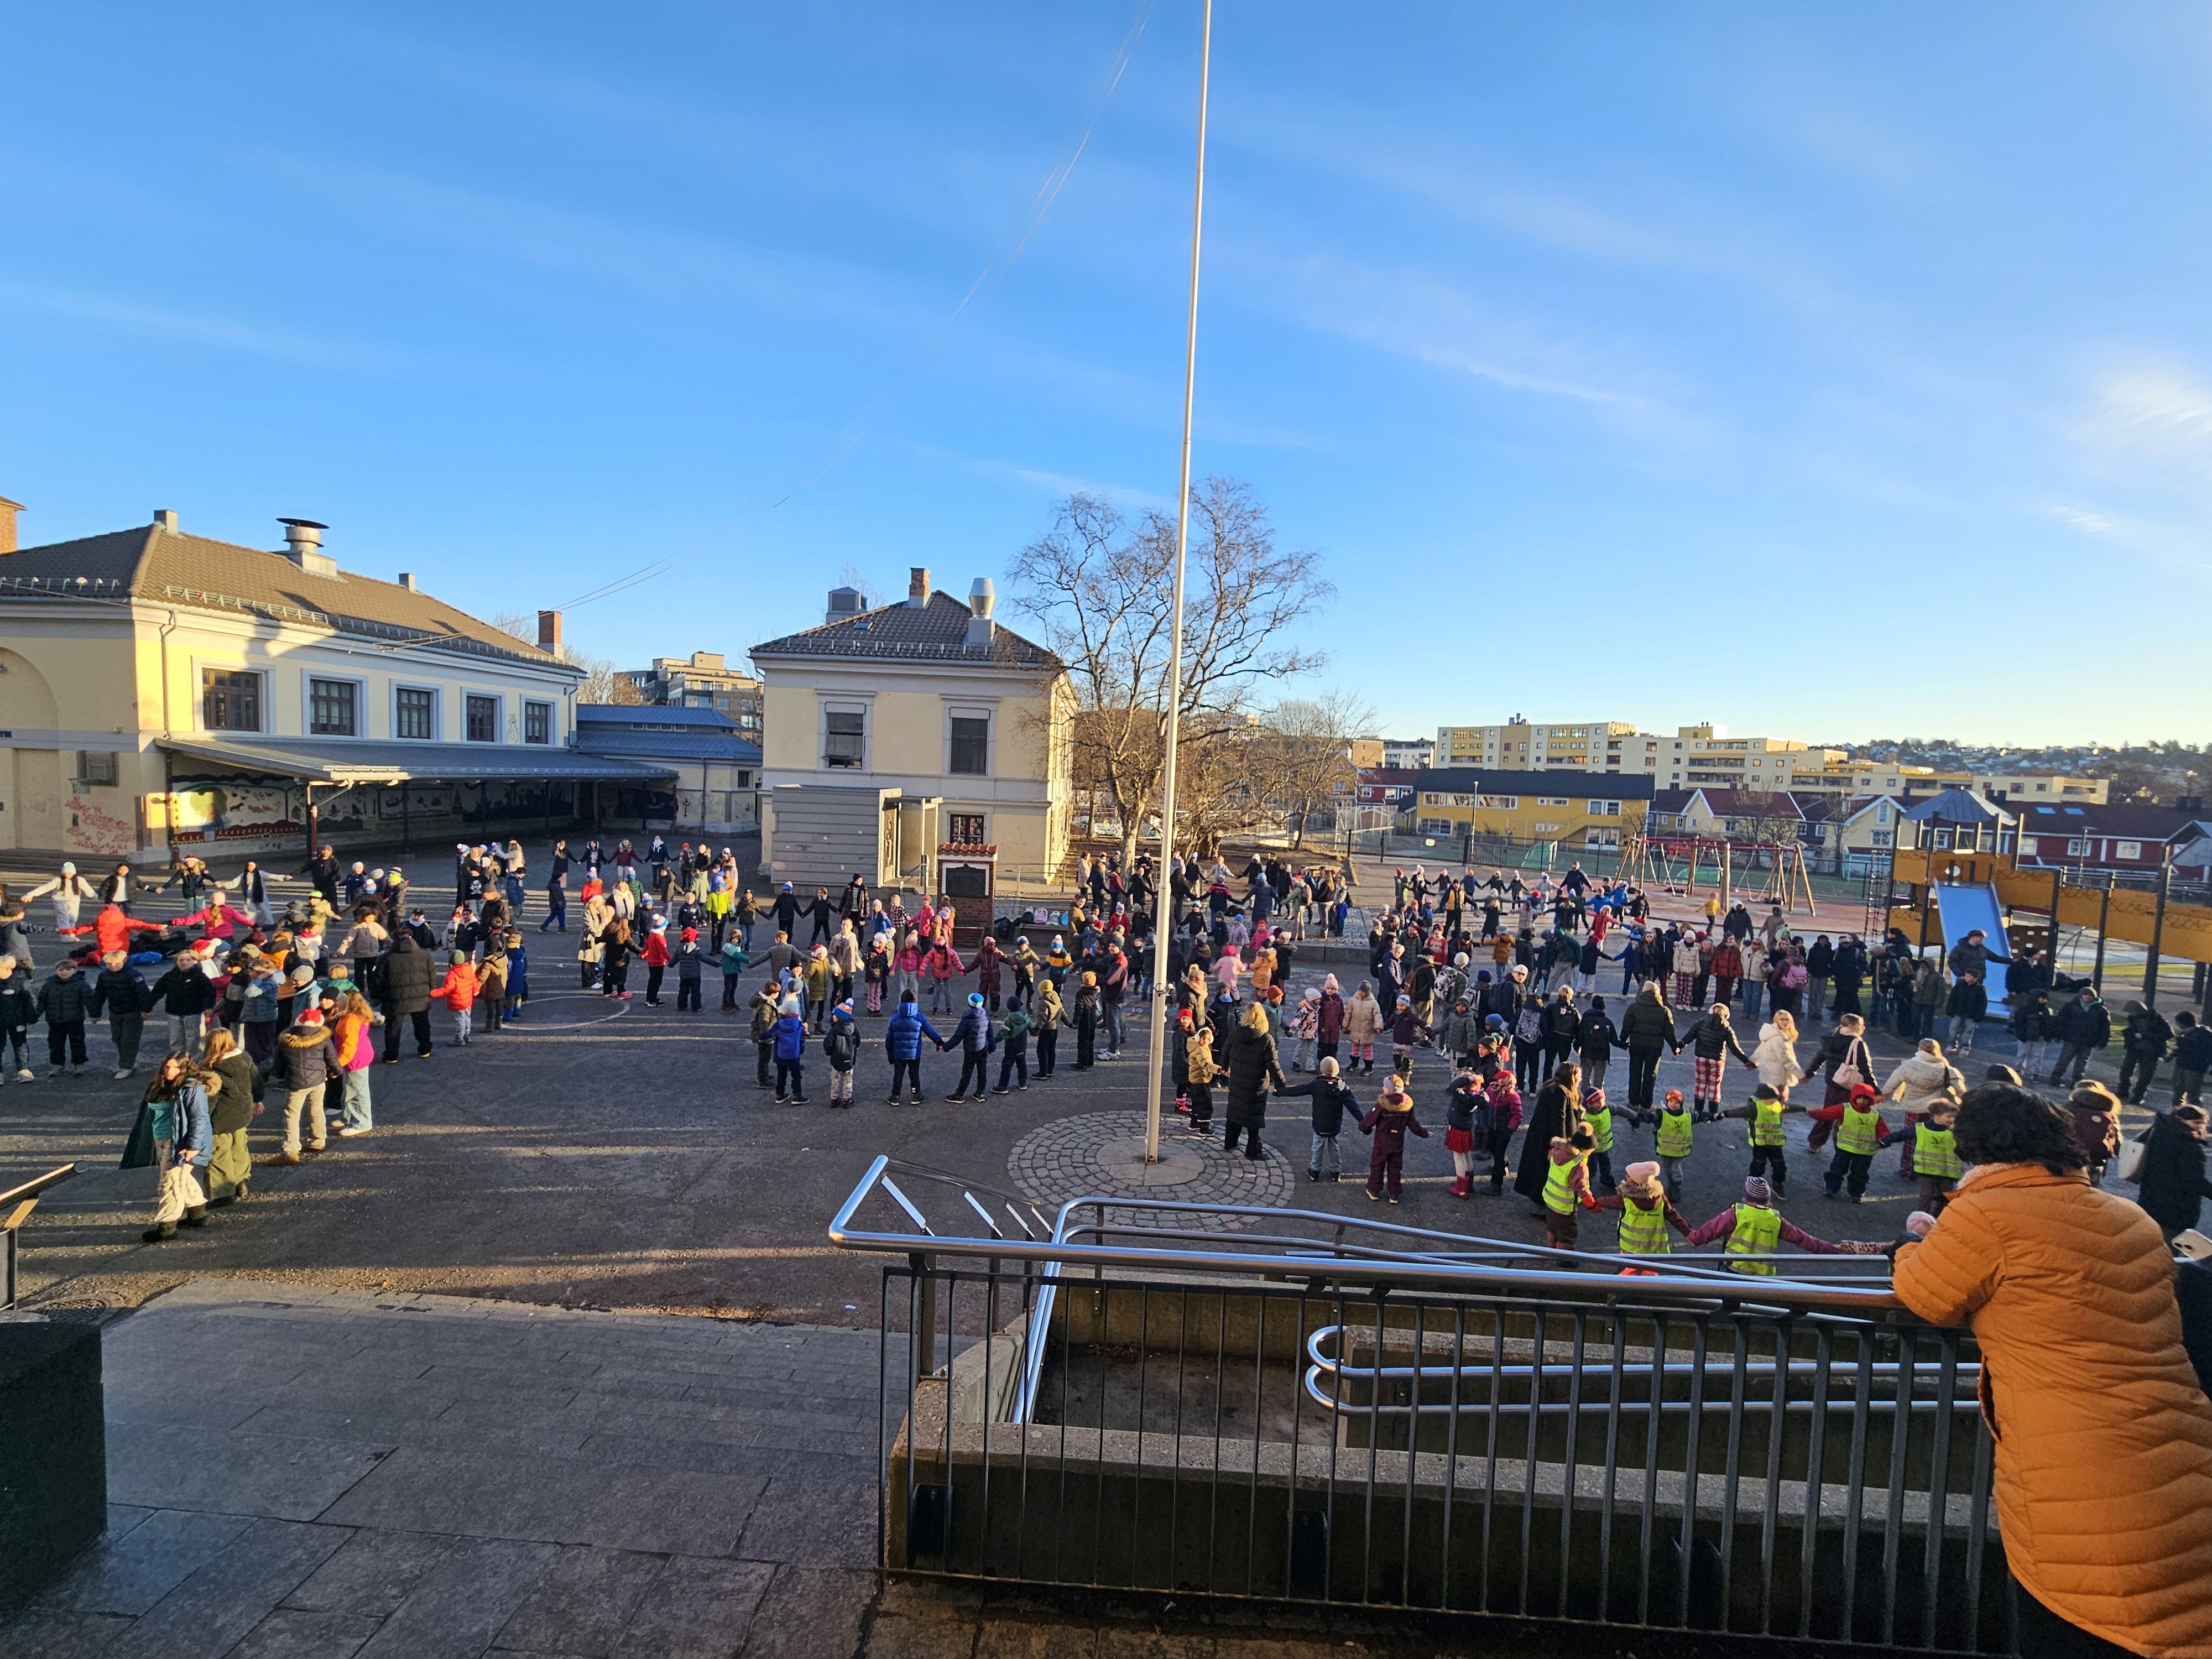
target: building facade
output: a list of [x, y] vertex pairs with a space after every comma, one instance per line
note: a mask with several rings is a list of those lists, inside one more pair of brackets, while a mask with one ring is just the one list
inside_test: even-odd
[[1473, 836], [1504, 838], [1521, 842], [1551, 841], [1591, 849], [1619, 848], [1625, 838], [1642, 833], [1654, 791], [1650, 778], [1596, 772], [1485, 770], [1471, 768], [1434, 768], [1416, 774], [1408, 827], [1416, 834], [1437, 836]]
[[[10, 509], [0, 531], [0, 846], [145, 860], [186, 852], [301, 853], [320, 833], [436, 842], [453, 831], [505, 834], [593, 817], [612, 804], [610, 790], [651, 791], [666, 781], [665, 768], [581, 755], [574, 749], [576, 671], [550, 649], [517, 638], [422, 592], [410, 573], [389, 582], [343, 569], [321, 547], [322, 525], [284, 520], [288, 546], [278, 552], [187, 534], [170, 511], [131, 530], [18, 550]], [[540, 621], [557, 641], [558, 617], [548, 611]]]
[[713, 835], [745, 835], [757, 830], [757, 781], [763, 753], [757, 744], [744, 738], [733, 719], [708, 706], [580, 704], [577, 708], [577, 747], [583, 754], [612, 757], [665, 769], [672, 773], [670, 819], [674, 827]]
[[744, 671], [730, 667], [722, 653], [696, 651], [685, 658], [656, 657], [648, 669], [629, 672], [624, 675], [646, 704], [709, 708], [728, 718], [741, 738], [757, 744], [762, 728], [763, 687], [760, 679]]
[[765, 732], [761, 774], [763, 864], [772, 879], [823, 882], [854, 845], [876, 847], [874, 880], [971, 896], [978, 880], [994, 890], [1041, 887], [1056, 879], [1068, 846], [1074, 696], [1064, 665], [1048, 651], [996, 623], [990, 582], [978, 579], [966, 603], [931, 588], [928, 571], [915, 569], [904, 602], [854, 612], [830, 605], [837, 620], [756, 646], [750, 654], [763, 678]]
[[[1415, 770], [1435, 764], [1436, 744], [1431, 738], [1407, 740], [1382, 739], [1380, 744], [1381, 754], [1379, 764], [1388, 768]], [[1355, 755], [1354, 764], [1358, 763]]]

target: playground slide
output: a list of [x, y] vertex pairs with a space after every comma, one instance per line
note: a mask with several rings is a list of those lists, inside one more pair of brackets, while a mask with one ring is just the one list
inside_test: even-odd
[[2011, 963], [2011, 951], [1995, 885], [1936, 884], [1936, 897], [1947, 953], [1978, 927], [1984, 932], [1991, 966], [1985, 984], [1992, 1012], [2004, 1001], [2004, 970]]

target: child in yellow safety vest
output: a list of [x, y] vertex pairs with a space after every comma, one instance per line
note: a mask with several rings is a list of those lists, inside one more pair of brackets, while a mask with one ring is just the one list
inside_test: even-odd
[[1562, 1249], [1574, 1249], [1577, 1234], [1577, 1206], [1595, 1209], [1598, 1204], [1589, 1189], [1586, 1166], [1595, 1150], [1595, 1137], [1588, 1123], [1577, 1123], [1569, 1135], [1554, 1138], [1550, 1143], [1547, 1176], [1542, 1190], [1549, 1246]]
[[1723, 1240], [1728, 1269], [1745, 1274], [1771, 1276], [1778, 1271], [1771, 1258], [1784, 1242], [1811, 1254], [1881, 1255], [1885, 1246], [1871, 1242], [1830, 1242], [1802, 1231], [1772, 1208], [1772, 1193], [1766, 1180], [1753, 1176], [1744, 1182], [1744, 1200], [1723, 1211], [1691, 1232], [1686, 1242], [1692, 1249]]
[[1619, 1249], [1626, 1256], [1665, 1255], [1670, 1253], [1669, 1227], [1688, 1237], [1692, 1229], [1661, 1188], [1661, 1165], [1656, 1162], [1645, 1161], [1628, 1164], [1617, 1194], [1596, 1199], [1596, 1209], [1620, 1211]]
[[1959, 1102], [1948, 1096], [1936, 1097], [1923, 1117], [1917, 1120], [1911, 1132], [1912, 1168], [1917, 1180], [1919, 1204], [1923, 1211], [1940, 1214], [1950, 1190], [1962, 1173], [1964, 1167], [1954, 1138]]
[[1847, 1184], [1850, 1202], [1862, 1202], [1875, 1154], [1891, 1139], [1891, 1132], [1877, 1109], [1881, 1097], [1873, 1087], [1863, 1084], [1853, 1088], [1847, 1101], [1836, 1106], [1811, 1109], [1807, 1115], [1815, 1120], [1833, 1121], [1836, 1150], [1824, 1177], [1826, 1195], [1833, 1200]]
[[1590, 1167], [1595, 1173], [1595, 1189], [1600, 1195], [1613, 1194], [1617, 1188], [1610, 1158], [1614, 1142], [1613, 1116], [1602, 1088], [1592, 1088], [1583, 1095], [1581, 1108], [1582, 1118], [1593, 1133]]
[[1759, 1084], [1748, 1103], [1719, 1113], [1721, 1118], [1741, 1118], [1748, 1121], [1750, 1149], [1749, 1176], [1767, 1177], [1777, 1197], [1785, 1196], [1787, 1176], [1783, 1115], [1789, 1111], [1806, 1112], [1807, 1107], [1782, 1101], [1778, 1090], [1771, 1085]]
[[1677, 1200], [1682, 1196], [1681, 1168], [1691, 1152], [1696, 1117], [1686, 1105], [1681, 1091], [1669, 1088], [1665, 1093], [1662, 1109], [1656, 1115], [1658, 1158], [1669, 1197]]

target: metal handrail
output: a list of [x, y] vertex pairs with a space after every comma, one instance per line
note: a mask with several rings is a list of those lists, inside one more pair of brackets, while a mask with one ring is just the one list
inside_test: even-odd
[[[1874, 1316], [1895, 1316], [1905, 1311], [1893, 1291], [1776, 1275], [1719, 1274], [1701, 1268], [1662, 1267], [1631, 1277], [1613, 1276], [1621, 1260], [1452, 1235], [1386, 1222], [1356, 1222], [1327, 1212], [1093, 1194], [1062, 1204], [1047, 1239], [940, 1234], [887, 1178], [896, 1161], [880, 1155], [833, 1217], [828, 1237], [839, 1248], [926, 1256], [950, 1255], [1035, 1264], [1052, 1273], [1072, 1268], [1156, 1270], [1216, 1275], [1313, 1277], [1317, 1260], [1310, 1252], [1233, 1251], [1233, 1237], [1207, 1234], [1214, 1247], [1205, 1250], [1085, 1243], [1070, 1236], [1077, 1210], [1116, 1208], [1271, 1221], [1303, 1221], [1334, 1230], [1352, 1224], [1370, 1232], [1449, 1240], [1457, 1245], [1494, 1243], [1538, 1261], [1559, 1261], [1566, 1269], [1493, 1267], [1413, 1251], [1379, 1257], [1330, 1255], [1327, 1263], [1332, 1279], [1376, 1286], [1401, 1285], [1469, 1292], [1542, 1294], [1574, 1301], [1750, 1304], [1802, 1311], [1825, 1310]], [[854, 1215], [877, 1187], [883, 1185], [921, 1231], [889, 1231], [856, 1227]], [[964, 1187], [959, 1176], [899, 1163], [899, 1170]], [[1604, 1267], [1605, 1273], [1573, 1270], [1574, 1263]]]
[[40, 1197], [49, 1189], [78, 1173], [78, 1164], [70, 1162], [0, 1194], [0, 1207], [14, 1206], [0, 1217], [0, 1311], [15, 1309], [19, 1299], [19, 1232], [36, 1209]]

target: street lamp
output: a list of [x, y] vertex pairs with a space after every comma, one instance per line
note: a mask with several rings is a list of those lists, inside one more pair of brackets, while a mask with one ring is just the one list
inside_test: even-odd
[[1204, 0], [1187, 325], [1186, 366], [1179, 483], [1176, 546], [1174, 569], [1159, 865], [1154, 891], [1154, 963], [1146, 1141], [1146, 1162], [1158, 1162], [1164, 1076], [1168, 1063], [1165, 1013], [1175, 988], [1168, 981], [1170, 916], [1160, 896], [1170, 884], [1176, 810], [1177, 753], [1182, 674], [1183, 619], [1189, 508], [1193, 416], [1212, 0]]

